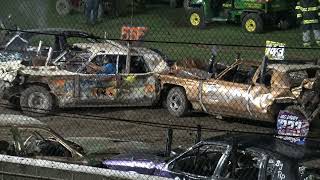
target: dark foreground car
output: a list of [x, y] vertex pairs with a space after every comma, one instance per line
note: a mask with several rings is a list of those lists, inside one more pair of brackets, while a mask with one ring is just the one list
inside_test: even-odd
[[0, 154], [4, 154], [14, 156], [28, 157], [38, 159], [50, 160], [55, 161], [78, 164], [93, 166], [100, 166], [102, 158], [110, 157], [120, 153], [135, 151], [136, 148], [143, 151], [151, 149], [143, 143], [139, 142], [105, 138], [103, 137], [96, 137], [92, 138], [88, 137], [74, 137], [65, 139], [50, 128], [44, 123], [36, 119], [29, 117], [18, 115], [2, 114], [0, 117]]
[[257, 135], [241, 135], [227, 135], [215, 137], [201, 142], [195, 145], [183, 153], [172, 158], [165, 158], [148, 154], [135, 153], [119, 155], [107, 160], [103, 161], [103, 167], [115, 170], [132, 171], [139, 173], [179, 179], [235, 179], [258, 180], [290, 180], [319, 178], [316, 168], [310, 167], [315, 165], [314, 161], [320, 158], [320, 143], [312, 142], [308, 142], [304, 145], [298, 145], [269, 136]]

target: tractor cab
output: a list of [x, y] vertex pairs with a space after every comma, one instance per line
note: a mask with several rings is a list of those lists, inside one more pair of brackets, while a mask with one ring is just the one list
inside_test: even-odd
[[231, 12], [234, 8], [234, 4], [235, 0], [211, 0], [211, 8], [212, 14], [209, 16], [212, 16], [211, 21], [228, 21], [231, 15]]
[[297, 0], [274, 0], [270, 1], [258, 0], [192, 0], [185, 0], [188, 1], [186, 9], [188, 16], [188, 21], [192, 27], [200, 28], [204, 28], [208, 23], [213, 22], [225, 22], [227, 21], [235, 23], [241, 24], [244, 29], [248, 32], [253, 33], [258, 33], [263, 32], [265, 25], [275, 25], [281, 29], [286, 29], [294, 24], [295, 20], [295, 12], [294, 8]]

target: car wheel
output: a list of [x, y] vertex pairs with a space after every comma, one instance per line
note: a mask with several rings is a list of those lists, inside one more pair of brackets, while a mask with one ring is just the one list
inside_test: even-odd
[[62, 16], [68, 15], [71, 11], [71, 4], [69, 0], [57, 0], [56, 5], [56, 10], [59, 15]]
[[190, 10], [189, 11], [188, 16], [187, 20], [188, 18], [188, 23], [193, 27], [202, 29], [205, 28], [206, 25], [205, 20], [204, 14], [202, 8], [194, 8]]
[[52, 96], [46, 88], [39, 86], [31, 86], [23, 91], [21, 94], [20, 101], [21, 108], [24, 113], [28, 115], [36, 117], [37, 116], [43, 116], [53, 111], [53, 98]]
[[186, 96], [185, 90], [181, 87], [173, 87], [169, 92], [167, 96], [166, 105], [167, 108], [169, 112], [173, 115], [177, 117], [181, 117], [186, 115], [188, 113], [189, 109], [189, 102]]
[[258, 14], [254, 13], [250, 13], [243, 18], [242, 22], [242, 26], [247, 32], [252, 33], [259, 33], [263, 32], [263, 26], [264, 26], [262, 17]]

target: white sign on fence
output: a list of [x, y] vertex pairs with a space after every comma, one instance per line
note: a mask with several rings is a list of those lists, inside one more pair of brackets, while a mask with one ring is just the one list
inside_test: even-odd
[[266, 41], [266, 45], [265, 54], [269, 59], [270, 60], [284, 60], [285, 56], [285, 45], [287, 44], [278, 42], [271, 41], [267, 40], [269, 41]]

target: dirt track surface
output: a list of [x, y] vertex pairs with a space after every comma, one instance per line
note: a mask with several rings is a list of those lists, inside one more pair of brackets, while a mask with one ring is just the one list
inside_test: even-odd
[[[176, 118], [170, 115], [166, 109], [158, 108], [82, 108], [58, 110], [56, 114], [38, 118], [49, 125], [53, 129], [64, 137], [102, 137], [115, 138], [138, 141], [142, 141], [154, 145], [160, 149], [165, 149], [167, 127], [174, 127], [174, 135], [173, 148], [180, 145], [189, 146], [193, 144], [196, 136], [196, 127], [199, 125], [207, 130], [202, 132], [202, 137], [204, 138], [232, 131], [240, 131], [260, 133], [273, 133], [273, 123], [262, 123], [257, 121], [226, 119], [217, 119], [213, 116], [205, 115], [207, 114], [191, 113], [188, 117], [180, 118]], [[21, 111], [16, 109], [12, 106], [2, 100], [0, 103], [0, 113], [7, 114], [21, 114]]]

